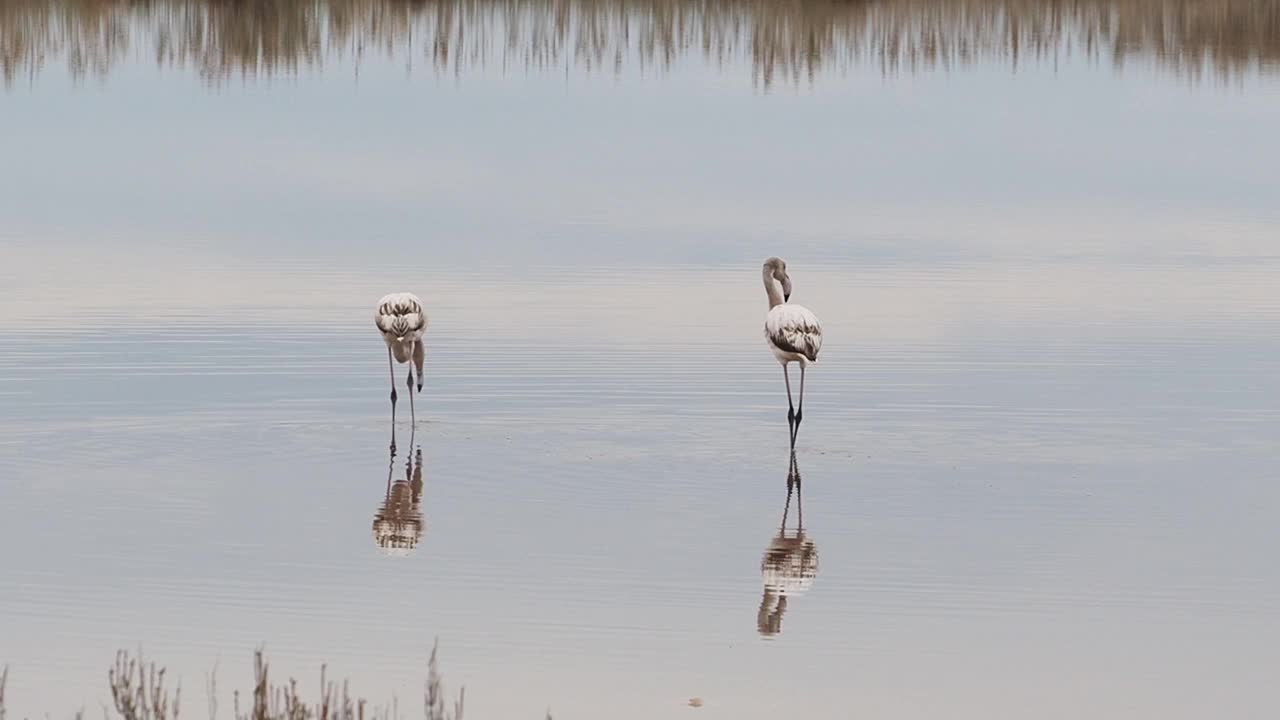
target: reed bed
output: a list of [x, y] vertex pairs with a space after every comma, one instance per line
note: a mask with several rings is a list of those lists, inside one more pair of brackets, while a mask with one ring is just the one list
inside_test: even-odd
[[691, 54], [721, 64], [748, 61], [760, 83], [800, 82], [819, 73], [872, 64], [887, 73], [962, 65], [989, 58], [1014, 64], [1081, 56], [1118, 65], [1145, 58], [1185, 75], [1273, 72], [1280, 67], [1280, 0], [6, 0], [0, 4], [0, 71], [8, 84], [60, 60], [78, 77], [106, 74], [126, 57], [146, 56], [163, 66], [194, 67], [207, 82], [223, 82], [231, 78], [295, 74], [335, 59], [359, 59], [373, 52], [431, 66], [435, 71], [461, 73], [474, 67], [543, 68], [573, 63], [588, 69], [617, 70], [629, 63], [663, 68]]
[[[346, 681], [338, 682], [328, 679], [325, 667], [321, 666], [318, 696], [312, 703], [303, 698], [293, 677], [282, 683], [274, 681], [264, 653], [258, 649], [254, 654], [254, 687], [243, 697], [238, 690], [233, 693], [233, 720], [399, 720], [399, 711], [395, 702], [375, 705], [352, 695]], [[181, 685], [171, 685], [164, 668], [126, 651], [119, 651], [108, 673], [108, 683], [113, 706], [103, 708], [104, 720], [117, 717], [123, 720], [179, 720], [182, 692]], [[452, 700], [447, 698], [438, 664], [437, 647], [433, 647], [428, 663], [423, 702], [423, 717], [427, 720], [463, 720], [465, 688]], [[206, 677], [207, 711], [209, 720], [219, 720], [219, 697], [215, 670]], [[9, 669], [0, 667], [0, 720], [6, 720], [5, 693]], [[84, 712], [77, 712], [75, 720], [81, 720]], [[545, 718], [552, 720], [549, 710]]]

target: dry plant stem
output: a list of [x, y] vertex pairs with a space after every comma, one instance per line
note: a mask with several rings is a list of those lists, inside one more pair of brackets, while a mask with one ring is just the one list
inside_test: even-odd
[[433, 647], [428, 664], [428, 675], [424, 699], [425, 716], [427, 720], [462, 720], [465, 694], [465, 687], [461, 689], [457, 700], [455, 701], [452, 714], [446, 712], [442, 679], [437, 662], [438, 639], [433, 643]]
[[[242, 708], [240, 691], [233, 692], [234, 720], [390, 720], [399, 720], [398, 704], [394, 701], [389, 705], [370, 709], [365, 699], [352, 698], [348, 682], [338, 683], [329, 679], [326, 666], [321, 665], [319, 694], [316, 703], [310, 704], [303, 699], [295, 679], [276, 685], [271, 682], [269, 665], [261, 648], [254, 652], [254, 681], [251, 704]], [[165, 687], [166, 669], [144, 661], [141, 652], [134, 656], [123, 650], [117, 653], [113, 666], [107, 672], [115, 716], [111, 706], [103, 705], [103, 720], [179, 720], [180, 686], [171, 692]], [[438, 641], [431, 651], [424, 699], [425, 717], [429, 720], [463, 720], [465, 688], [448, 708], [438, 663]], [[217, 666], [205, 676], [209, 720], [218, 720]], [[0, 669], [0, 720], [5, 720], [4, 696], [8, 673], [5, 667]], [[84, 718], [82, 711], [75, 714], [76, 720]]]
[[211, 671], [207, 673], [205, 679], [208, 708], [208, 716], [209, 720], [217, 720], [217, 711], [218, 707], [217, 696], [217, 663], [215, 663]]
[[109, 684], [115, 709], [124, 720], [178, 720], [181, 688], [177, 688], [171, 697], [164, 686], [165, 669], [156, 667], [154, 663], [146, 664], [140, 652], [135, 660], [127, 652], [122, 650], [117, 653], [114, 667], [108, 671]]

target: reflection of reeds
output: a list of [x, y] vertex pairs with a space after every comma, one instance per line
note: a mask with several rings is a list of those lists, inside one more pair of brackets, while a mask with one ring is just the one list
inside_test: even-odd
[[541, 67], [572, 61], [589, 68], [616, 68], [629, 61], [662, 66], [693, 52], [716, 62], [748, 60], [761, 81], [800, 80], [822, 71], [869, 63], [887, 72], [963, 64], [986, 57], [1014, 63], [1079, 54], [1120, 64], [1130, 57], [1150, 57], [1181, 73], [1273, 71], [1280, 65], [1280, 0], [6, 0], [0, 4], [0, 68], [8, 82], [63, 57], [75, 75], [102, 73], [132, 52], [147, 52], [159, 63], [192, 66], [211, 81], [243, 75], [292, 73], [334, 57], [359, 57], [370, 51], [426, 60], [437, 69], [457, 72], [481, 64]]
[[[252, 695], [242, 710], [239, 691], [234, 694], [234, 720], [366, 720], [394, 720], [398, 715], [394, 704], [383, 707], [371, 707], [365, 700], [351, 697], [347, 682], [338, 683], [328, 680], [322, 665], [318, 701], [307, 703], [299, 693], [296, 680], [290, 678], [287, 683], [272, 684], [269, 674], [269, 665], [259, 649], [254, 655], [255, 680]], [[171, 693], [165, 686], [165, 669], [121, 651], [108, 675], [115, 712], [124, 720], [179, 720], [180, 688]], [[428, 665], [428, 673], [424, 695], [424, 717], [428, 720], [463, 720], [463, 692], [459, 693], [451, 708], [446, 708], [442, 680], [437, 661], [437, 649], [433, 646]], [[210, 720], [217, 720], [216, 679], [212, 674], [208, 681]], [[0, 674], [0, 720], [5, 720], [4, 690], [8, 674], [6, 667]], [[104, 707], [104, 717], [110, 711]]]

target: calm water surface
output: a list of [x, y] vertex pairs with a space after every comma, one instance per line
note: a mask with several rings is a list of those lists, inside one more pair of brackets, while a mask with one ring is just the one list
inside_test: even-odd
[[[217, 663], [225, 715], [231, 688], [249, 688], [252, 648], [264, 644], [277, 672], [313, 688], [321, 662], [368, 698], [395, 698], [415, 717], [431, 640], [439, 636], [446, 684], [467, 687], [468, 717], [659, 718], [694, 714], [723, 718], [1275, 718], [1280, 657], [1280, 464], [1280, 155], [1275, 3], [1207, 2], [1221, 12], [1198, 14], [1179, 2], [1082, 3], [1076, 11], [957, 0], [948, 16], [906, 1], [849, 9], [648, 3], [284, 3], [257, 15], [172, 0], [140, 11], [111, 3], [16, 2], [0, 14], [6, 84], [0, 102], [0, 663], [9, 663], [8, 710], [17, 717], [60, 717], [110, 701], [104, 675], [116, 648], [141, 648], [183, 679], [186, 713], [202, 712], [204, 675]], [[796, 536], [782, 377], [762, 341], [761, 259], [784, 255], [801, 301], [824, 320], [822, 362], [811, 371], [795, 466], [803, 478], [803, 539]], [[392, 459], [385, 350], [370, 320], [378, 296], [413, 289], [430, 309], [426, 382], [412, 433], [403, 400]]]

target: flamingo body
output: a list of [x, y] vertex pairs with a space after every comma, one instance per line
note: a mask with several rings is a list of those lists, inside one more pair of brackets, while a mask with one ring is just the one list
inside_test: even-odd
[[397, 362], [404, 363], [411, 359], [413, 352], [413, 345], [421, 340], [427, 325], [427, 318], [420, 299], [412, 293], [403, 292], [389, 294], [380, 299], [375, 316], [375, 323], [395, 356]]
[[[410, 394], [411, 416], [416, 424], [416, 413], [413, 406], [414, 368], [417, 372], [416, 389], [421, 392], [423, 385], [423, 370], [425, 351], [422, 339], [427, 326], [427, 317], [419, 298], [412, 293], [403, 292], [384, 295], [377, 305], [374, 318], [376, 325], [387, 345], [392, 387], [391, 394], [393, 425], [396, 399], [394, 362], [413, 364], [408, 373], [407, 386]], [[392, 445], [393, 451], [395, 446], [393, 436]]]
[[803, 367], [816, 362], [822, 343], [822, 331], [820, 323], [816, 316], [808, 309], [799, 305], [784, 303], [775, 306], [768, 311], [765, 321], [764, 334], [767, 343], [776, 358], [784, 367], [791, 362], [798, 362]]

